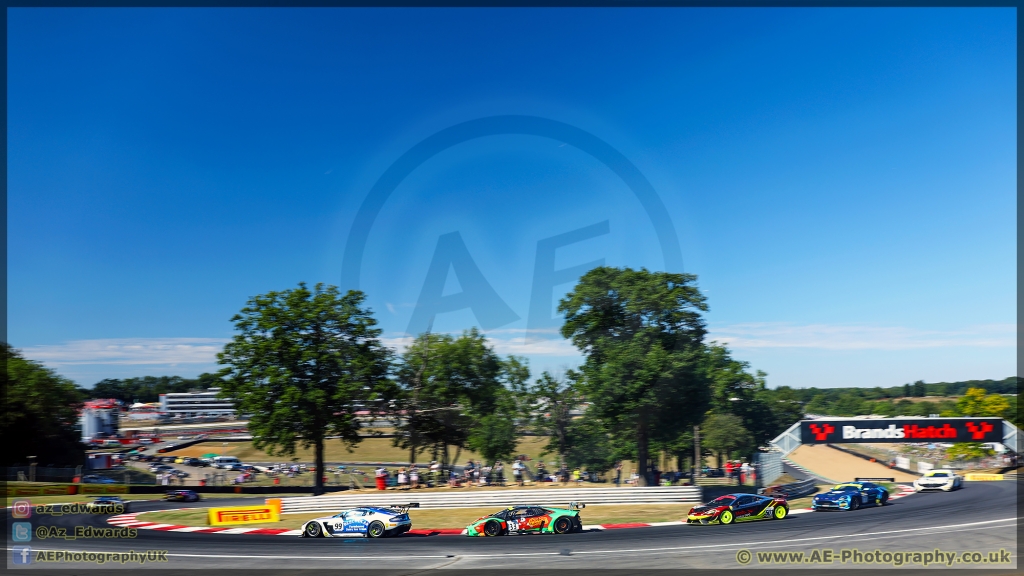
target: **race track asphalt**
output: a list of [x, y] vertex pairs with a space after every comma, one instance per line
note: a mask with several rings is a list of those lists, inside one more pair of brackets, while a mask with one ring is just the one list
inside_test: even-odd
[[[640, 568], [757, 568], [758, 560], [743, 566], [737, 560], [738, 551], [804, 551], [852, 548], [887, 551], [996, 551], [1004, 548], [1012, 553], [1012, 564], [997, 566], [1011, 572], [1017, 567], [1017, 482], [970, 483], [960, 491], [915, 494], [892, 501], [882, 508], [871, 507], [851, 512], [814, 512], [792, 515], [784, 520], [760, 521], [723, 526], [680, 525], [584, 532], [567, 535], [528, 535], [493, 538], [472, 538], [461, 536], [404, 536], [384, 539], [313, 539], [281, 536], [202, 534], [138, 530], [136, 538], [116, 540], [33, 541], [30, 545], [37, 550], [113, 551], [167, 550], [169, 563], [144, 568], [225, 568], [294, 570], [309, 569], [387, 570], [414, 571], [433, 568], [531, 568], [614, 569], [624, 574]], [[103, 517], [86, 515], [51, 517], [32, 515], [33, 526], [109, 526]], [[263, 500], [233, 499], [192, 504], [153, 502], [133, 503], [132, 512], [210, 505], [242, 505]], [[827, 568], [870, 567], [835, 563]], [[9, 553], [8, 568], [23, 568], [13, 564]], [[17, 544], [8, 540], [8, 550]]]

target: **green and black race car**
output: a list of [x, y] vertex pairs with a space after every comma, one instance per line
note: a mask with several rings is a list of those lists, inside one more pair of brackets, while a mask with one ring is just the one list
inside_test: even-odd
[[499, 536], [511, 534], [538, 533], [551, 533], [562, 534], [582, 531], [582, 522], [578, 512], [585, 506], [581, 503], [573, 502], [566, 508], [556, 508], [544, 506], [528, 505], [512, 506], [474, 521], [466, 529], [466, 536]]

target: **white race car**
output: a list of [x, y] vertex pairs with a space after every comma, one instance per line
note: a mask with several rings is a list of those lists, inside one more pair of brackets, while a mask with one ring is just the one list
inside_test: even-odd
[[955, 471], [946, 469], [937, 469], [926, 472], [921, 478], [919, 478], [913, 482], [915, 491], [936, 490], [951, 491], [962, 487], [963, 479], [961, 476], [957, 475]]
[[314, 519], [306, 522], [302, 527], [301, 537], [343, 537], [364, 536], [370, 538], [377, 538], [402, 534], [410, 530], [412, 526], [408, 513], [409, 508], [419, 508], [418, 502], [400, 505], [360, 507], [346, 510], [334, 515]]

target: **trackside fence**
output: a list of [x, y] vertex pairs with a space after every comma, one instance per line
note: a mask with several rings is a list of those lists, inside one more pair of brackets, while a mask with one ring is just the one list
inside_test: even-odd
[[281, 513], [310, 512], [328, 512], [360, 506], [386, 506], [418, 502], [421, 508], [435, 508], [496, 507], [519, 505], [524, 503], [554, 506], [566, 506], [571, 502], [581, 502], [585, 504], [660, 504], [702, 502], [702, 488], [698, 486], [672, 486], [666, 487], [564, 489], [510, 490], [431, 494], [389, 491], [381, 494], [365, 493], [335, 496], [281, 498]]
[[806, 496], [813, 493], [816, 489], [816, 479], [812, 478], [798, 482], [770, 487], [760, 490], [761, 493], [777, 494], [781, 494], [790, 499]]

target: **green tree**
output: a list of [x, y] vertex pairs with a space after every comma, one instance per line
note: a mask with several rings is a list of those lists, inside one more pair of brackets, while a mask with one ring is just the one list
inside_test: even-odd
[[946, 454], [948, 458], [956, 460], [960, 459], [967, 460], [980, 459], [994, 454], [993, 450], [986, 448], [983, 443], [967, 442], [965, 443], [957, 443], [946, 449]]
[[913, 395], [916, 397], [926, 397], [926, 386], [924, 382], [919, 380], [913, 383]]
[[721, 463], [723, 454], [726, 458], [731, 458], [737, 455], [746, 455], [753, 451], [754, 441], [752, 436], [743, 425], [743, 420], [732, 414], [710, 414], [701, 426], [701, 441], [702, 447], [715, 453]]
[[585, 274], [572, 291], [560, 301], [558, 310], [566, 316], [561, 335], [571, 340], [584, 356], [581, 391], [590, 403], [587, 414], [600, 420], [619, 450], [626, 446], [635, 446], [640, 482], [645, 485], [652, 484], [650, 442], [669, 441], [694, 424], [706, 410], [709, 399], [709, 388], [703, 363], [705, 326], [701, 313], [707, 310], [705, 299], [697, 288], [695, 275], [597, 267]]
[[[398, 390], [391, 409], [396, 428], [395, 445], [410, 450], [413, 459], [418, 451], [429, 450], [445, 469], [458, 460], [461, 450], [474, 445], [492, 454], [508, 454], [514, 447], [516, 420], [523, 418], [519, 399], [530, 373], [524, 361], [515, 357], [502, 358], [493, 351], [482, 334], [474, 328], [457, 337], [445, 334], [425, 334], [418, 337], [403, 354], [396, 372]], [[500, 406], [508, 423], [498, 422], [492, 416]], [[457, 450], [453, 459], [449, 453], [453, 446]], [[512, 436], [512, 447], [508, 449], [510, 428]]]
[[237, 333], [218, 356], [219, 363], [226, 365], [221, 375], [224, 379], [222, 395], [236, 400], [240, 412], [250, 414], [249, 425], [256, 448], [267, 449], [270, 454], [293, 455], [298, 442], [305, 448], [314, 447], [316, 475], [314, 494], [323, 493], [324, 442], [327, 436], [337, 436], [348, 448], [360, 442], [357, 412], [372, 404], [389, 371], [389, 352], [378, 340], [380, 332], [370, 310], [363, 306], [365, 296], [357, 290], [341, 295], [336, 287], [317, 284], [312, 292], [301, 282], [298, 288], [272, 292], [251, 298], [241, 312], [232, 318]]
[[1005, 413], [1010, 407], [1009, 401], [1004, 397], [998, 394], [986, 394], [985, 390], [981, 388], [969, 388], [957, 403], [957, 409], [963, 416], [986, 417], [1003, 417]]
[[570, 446], [569, 428], [572, 422], [570, 411], [577, 407], [581, 400], [578, 383], [581, 374], [570, 370], [564, 378], [556, 378], [545, 370], [531, 389], [532, 403], [536, 409], [532, 424], [535, 432], [548, 438], [542, 455], [554, 453], [558, 455], [561, 462], [565, 462]]
[[609, 436], [599, 420], [592, 418], [581, 417], [571, 421], [567, 431], [567, 446], [564, 462], [571, 468], [580, 467], [592, 472], [602, 473], [612, 468], [618, 459], [610, 441]]
[[75, 429], [82, 399], [75, 384], [36, 362], [26, 359], [15, 349], [4, 342], [5, 372], [3, 396], [4, 406], [0, 418], [0, 432], [7, 441], [3, 459], [5, 467], [29, 463], [28, 456], [36, 456], [36, 464], [75, 465], [82, 464], [84, 460], [84, 448]]

